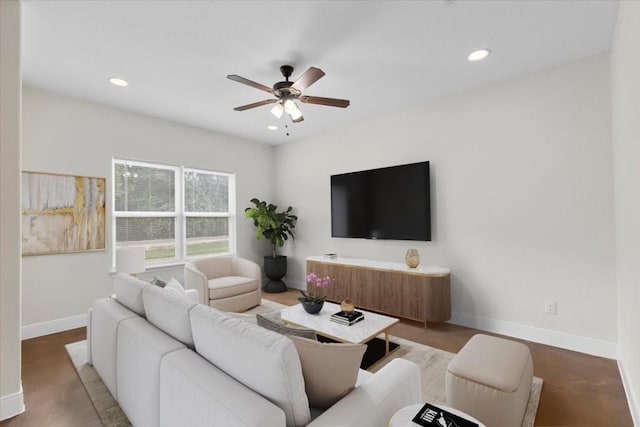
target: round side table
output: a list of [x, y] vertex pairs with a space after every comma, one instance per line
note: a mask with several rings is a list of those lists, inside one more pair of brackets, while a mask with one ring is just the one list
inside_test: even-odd
[[[424, 405], [424, 403], [418, 403], [403, 408], [397, 411], [392, 417], [388, 425], [390, 427], [415, 427], [419, 425], [414, 423], [411, 421]], [[447, 406], [439, 404], [437, 404], [438, 407], [472, 422], [477, 423], [479, 427], [487, 427], [476, 419], [463, 412]]]

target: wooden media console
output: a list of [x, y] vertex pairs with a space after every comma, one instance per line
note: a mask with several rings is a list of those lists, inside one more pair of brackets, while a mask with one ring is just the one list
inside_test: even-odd
[[397, 263], [339, 257], [329, 258], [322, 256], [307, 257], [306, 264], [307, 273], [313, 272], [320, 276], [328, 276], [332, 278], [332, 283], [328, 288], [319, 290], [329, 301], [340, 302], [346, 299], [351, 299], [356, 307], [395, 316], [424, 322], [426, 327], [427, 322], [443, 322], [449, 320], [451, 315], [450, 282], [450, 270], [442, 267], [428, 266], [419, 266], [413, 269], [402, 263]]

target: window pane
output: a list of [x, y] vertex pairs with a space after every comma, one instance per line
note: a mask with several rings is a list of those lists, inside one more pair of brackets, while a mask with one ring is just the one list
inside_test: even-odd
[[143, 246], [147, 249], [145, 258], [148, 260], [162, 260], [175, 258], [175, 219], [171, 217], [167, 218], [159, 218], [147, 217], [143, 218], [116, 218], [116, 242], [117, 246], [125, 246], [132, 243], [136, 246]]
[[228, 218], [188, 218], [186, 220], [186, 234], [187, 238], [186, 247], [187, 256], [194, 256], [206, 254], [225, 253], [229, 251], [229, 222]]
[[227, 213], [229, 210], [229, 177], [225, 175], [221, 175], [205, 173], [201, 173], [194, 171], [185, 171], [185, 211], [190, 212], [218, 212]]
[[175, 212], [175, 171], [168, 169], [127, 165], [119, 162], [115, 166], [115, 177], [114, 189], [115, 203], [114, 210], [119, 211], [146, 211]]

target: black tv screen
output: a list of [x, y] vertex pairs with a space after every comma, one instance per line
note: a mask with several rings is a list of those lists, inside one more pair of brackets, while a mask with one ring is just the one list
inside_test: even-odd
[[331, 175], [331, 217], [332, 237], [431, 241], [431, 235], [429, 161], [342, 174]]

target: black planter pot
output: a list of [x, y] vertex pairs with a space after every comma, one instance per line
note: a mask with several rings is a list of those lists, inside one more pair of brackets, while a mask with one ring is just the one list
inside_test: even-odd
[[266, 293], [279, 293], [287, 291], [287, 287], [285, 283], [282, 279], [286, 274], [287, 270], [287, 257], [281, 255], [277, 256], [264, 256], [264, 268], [265, 274], [269, 280], [268, 280], [263, 289]]
[[322, 309], [324, 304], [324, 302], [318, 303], [300, 302], [306, 312], [310, 314], [315, 314], [319, 313]]

